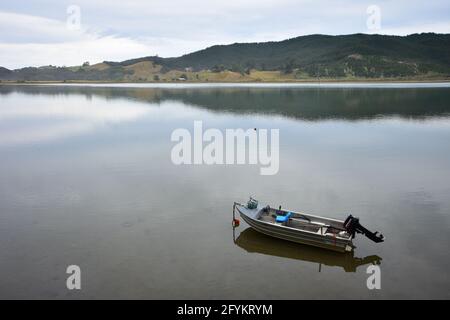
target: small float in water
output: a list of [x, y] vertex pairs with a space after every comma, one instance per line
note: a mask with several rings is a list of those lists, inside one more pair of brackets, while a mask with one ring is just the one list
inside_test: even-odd
[[255, 230], [270, 236], [286, 240], [341, 252], [348, 252], [353, 250], [354, 246], [352, 242], [356, 233], [361, 233], [376, 243], [383, 242], [385, 239], [383, 235], [377, 232], [371, 232], [360, 224], [358, 218], [349, 215], [345, 221], [298, 212], [281, 209], [281, 205], [278, 209], [260, 205], [257, 200], [250, 198], [246, 205], [235, 202], [233, 208], [233, 223], [236, 227], [240, 222], [235, 216], [235, 210], [239, 213], [243, 220]]

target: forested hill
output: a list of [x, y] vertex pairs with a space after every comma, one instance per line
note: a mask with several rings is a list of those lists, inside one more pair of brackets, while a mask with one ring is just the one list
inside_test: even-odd
[[98, 64], [64, 68], [58, 67], [26, 68], [14, 70], [0, 69], [0, 79], [9, 80], [88, 80], [135, 81], [161, 81], [182, 80], [203, 81], [290, 80], [316, 78], [342, 79], [361, 78], [413, 78], [426, 77], [450, 78], [450, 34], [423, 33], [406, 36], [396, 36], [357, 34], [340, 36], [318, 35], [302, 36], [278, 42], [250, 43], [239, 43], [228, 45], [218, 45], [175, 58], [166, 58], [151, 56], [119, 62], [106, 61]]
[[321, 71], [324, 76], [327, 72], [333, 76], [344, 76], [348, 73], [354, 72], [357, 76], [394, 76], [426, 72], [430, 70], [450, 72], [450, 35], [428, 34], [418, 34], [405, 37], [376, 35], [355, 34], [340, 36], [315, 35], [299, 37], [279, 42], [251, 43], [240, 43], [229, 45], [215, 46], [176, 58], [162, 59], [157, 61], [168, 68], [173, 69], [192, 67], [196, 70], [213, 69], [222, 66], [227, 69], [233, 69], [239, 67], [248, 67], [263, 70], [281, 70], [290, 71], [289, 69], [299, 68], [313, 75]]

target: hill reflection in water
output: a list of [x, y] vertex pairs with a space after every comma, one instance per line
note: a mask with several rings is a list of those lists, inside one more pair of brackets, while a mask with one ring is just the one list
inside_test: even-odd
[[290, 118], [314, 121], [328, 119], [355, 120], [374, 119], [382, 117], [396, 117], [418, 119], [425, 119], [429, 117], [442, 117], [450, 115], [450, 87], [416, 87], [373, 87], [344, 87], [340, 88], [330, 87], [245, 87], [234, 86], [220, 87], [161, 87], [157, 88], [149, 87], [123, 87], [119, 86], [111, 87], [83, 86], [19, 86], [7, 85], [0, 87], [0, 95], [6, 95], [16, 92], [34, 95], [82, 95], [87, 97], [96, 96], [112, 99], [124, 98], [151, 104], [159, 104], [165, 101], [179, 101], [185, 104], [215, 112], [222, 112], [242, 114], [263, 114], [278, 115]]

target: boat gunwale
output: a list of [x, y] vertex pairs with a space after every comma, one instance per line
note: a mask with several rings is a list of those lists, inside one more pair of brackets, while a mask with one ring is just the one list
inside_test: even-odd
[[[272, 227], [277, 227], [295, 231], [300, 232], [306, 233], [320, 237], [324, 238], [328, 238], [337, 239], [351, 243], [351, 237], [345, 238], [337, 235], [333, 236], [329, 234], [320, 234], [316, 232], [309, 231], [278, 224], [273, 223], [262, 220], [256, 219], [244, 213], [240, 210], [239, 209], [239, 205], [235, 208], [240, 212], [238, 213], [243, 214], [249, 218], [260, 223], [268, 225]], [[303, 214], [310, 217], [315, 217], [326, 220], [331, 220], [335, 222], [343, 223], [344, 221], [339, 220], [335, 219], [329, 219], [326, 217], [314, 216], [316, 215]], [[258, 208], [256, 209], [251, 209], [253, 210], [257, 210], [256, 215], [254, 216], [259, 216], [259, 215], [264, 208]], [[302, 214], [304, 213], [302, 213], [291, 211], [289, 211], [289, 212]], [[240, 206], [245, 208], [244, 204]]]
[[[269, 236], [287, 241], [318, 247], [325, 249], [334, 251], [339, 252], [348, 252], [347, 248], [348, 246], [353, 247], [351, 240], [335, 239], [337, 240], [334, 244], [323, 242], [325, 241], [332, 240], [316, 234], [302, 233], [297, 237], [293, 235], [286, 234], [276, 230], [280, 228], [278, 228], [269, 223], [262, 223], [263, 221], [256, 220], [244, 214], [243, 218], [250, 226], [252, 228], [258, 232], [265, 234]], [[306, 239], [303, 237], [307, 237]]]

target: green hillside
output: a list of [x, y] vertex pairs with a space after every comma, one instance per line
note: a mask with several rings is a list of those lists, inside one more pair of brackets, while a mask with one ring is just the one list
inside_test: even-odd
[[182, 80], [201, 81], [292, 81], [306, 79], [398, 79], [433, 78], [446, 79], [450, 77], [450, 34], [423, 33], [406, 36], [393, 36], [358, 34], [337, 36], [319, 35], [303, 36], [278, 42], [250, 43], [238, 43], [230, 45], [217, 45], [176, 58], [146, 57], [117, 62], [106, 61], [96, 65], [65, 68], [55, 67], [27, 68], [14, 70], [0, 69], [0, 80], [31, 81], [35, 80], [50, 81], [90, 80], [95, 81], [178, 81]]

